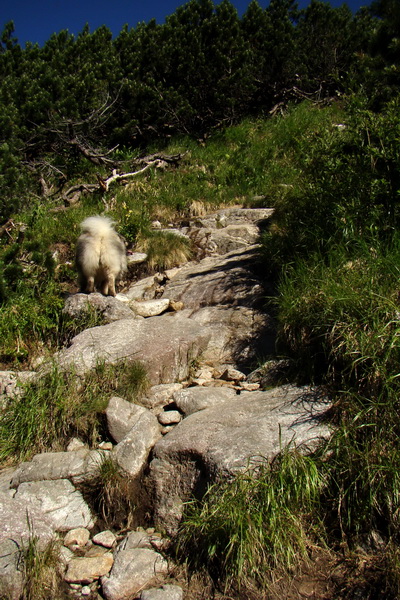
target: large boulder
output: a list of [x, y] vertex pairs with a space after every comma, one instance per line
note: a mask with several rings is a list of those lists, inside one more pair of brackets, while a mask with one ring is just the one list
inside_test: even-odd
[[49, 542], [53, 541], [55, 529], [54, 525], [47, 515], [38, 507], [26, 503], [24, 499], [12, 497], [8, 494], [0, 492], [0, 544], [2, 544], [7, 540], [12, 540], [18, 548], [25, 547], [34, 536], [37, 540], [38, 549], [43, 550]]
[[153, 451], [153, 459], [150, 465], [149, 486], [153, 496], [156, 525], [172, 534], [176, 532], [182, 514], [184, 502], [193, 494], [199, 498], [203, 495], [208, 484], [222, 477], [229, 477], [246, 468], [254, 461], [269, 460], [289, 443], [307, 447], [323, 436], [329, 436], [329, 429], [320, 421], [330, 404], [315, 390], [286, 386], [264, 392], [244, 392], [227, 402], [224, 394], [221, 402], [190, 415], [157, 443]]
[[19, 486], [15, 496], [16, 499], [26, 502], [27, 506], [32, 506], [46, 515], [55, 530], [60, 531], [68, 531], [68, 530], [81, 527], [91, 529], [94, 525], [94, 521], [89, 508], [80, 492], [76, 490], [70, 481], [65, 479], [53, 481], [38, 481], [23, 483]]
[[201, 227], [213, 229], [222, 228], [232, 225], [236, 225], [246, 223], [253, 223], [262, 226], [272, 215], [275, 209], [267, 208], [261, 208], [257, 209], [236, 207], [226, 208], [202, 217], [197, 217], [190, 222], [191, 227]]
[[206, 347], [211, 335], [210, 331], [179, 313], [168, 313], [162, 316], [140, 320], [124, 319], [107, 325], [91, 328], [81, 333], [73, 339], [70, 347], [59, 352], [55, 358], [62, 369], [72, 369], [79, 374], [83, 374], [95, 368], [99, 361], [114, 364], [122, 360], [143, 362], [148, 372], [149, 381], [153, 384], [168, 383], [187, 378], [192, 361], [196, 359]]
[[131, 404], [121, 398], [115, 397], [110, 400], [107, 410], [107, 419], [110, 432], [114, 439], [118, 442], [113, 451], [113, 456], [117, 463], [129, 476], [134, 477], [139, 476], [147, 462], [150, 451], [161, 436], [160, 426], [155, 415], [145, 408]]
[[68, 297], [65, 302], [63, 312], [74, 318], [78, 317], [86, 313], [90, 310], [94, 310], [103, 317], [105, 323], [109, 323], [126, 318], [136, 318], [135, 313], [131, 310], [127, 304], [115, 297], [105, 296], [99, 293], [86, 294], [78, 293]]
[[19, 465], [13, 474], [11, 481], [11, 487], [16, 488], [22, 483], [26, 482], [47, 480], [70, 479], [75, 483], [79, 483], [92, 478], [98, 471], [100, 465], [108, 454], [108, 451], [96, 450], [90, 450], [86, 448], [80, 448], [72, 452], [50, 452], [34, 455], [31, 461], [23, 462]]
[[200, 228], [191, 230], [190, 237], [193, 243], [207, 254], [215, 254], [222, 255], [232, 251], [247, 248], [248, 246], [256, 243], [259, 236], [259, 230], [257, 226], [251, 223], [244, 223], [239, 225], [230, 225], [224, 228], [216, 229]]
[[191, 314], [191, 320], [209, 329], [211, 336], [207, 347], [202, 354], [202, 362], [211, 365], [226, 363], [233, 363], [241, 367], [245, 367], [254, 361], [259, 356], [267, 356], [275, 351], [276, 327], [274, 319], [268, 314], [257, 309], [245, 306], [224, 306], [207, 306], [200, 309]]
[[205, 258], [198, 263], [189, 263], [182, 268], [172, 280], [168, 281], [164, 289], [163, 297], [175, 302], [179, 301], [183, 303], [184, 307], [196, 310], [204, 306], [226, 305], [233, 306], [239, 305], [252, 307], [260, 306], [264, 303], [265, 293], [261, 280], [252, 271], [256, 258], [258, 246], [250, 246], [246, 249], [233, 251], [223, 256]]

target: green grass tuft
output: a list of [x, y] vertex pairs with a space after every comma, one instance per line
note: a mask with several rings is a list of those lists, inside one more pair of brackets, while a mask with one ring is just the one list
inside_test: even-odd
[[141, 364], [133, 363], [120, 364], [115, 366], [102, 364], [81, 380], [73, 374], [63, 373], [55, 367], [46, 375], [34, 382], [21, 387], [21, 393], [8, 401], [0, 417], [0, 461], [27, 459], [35, 453], [52, 450], [64, 450], [71, 437], [79, 437], [92, 446], [107, 435], [102, 424], [102, 417], [111, 395], [123, 395], [129, 402], [139, 397], [146, 387], [147, 381], [145, 370]]
[[[241, 584], [253, 583], [264, 584], [268, 582], [270, 570], [281, 571], [294, 568], [307, 558], [310, 545], [318, 524], [319, 499], [325, 483], [317, 463], [311, 456], [305, 456], [297, 450], [286, 449], [269, 464], [263, 463], [256, 469], [251, 469], [239, 474], [231, 481], [219, 482], [210, 488], [201, 504], [195, 501], [188, 504], [178, 537], [180, 555], [187, 556], [192, 567], [206, 566], [218, 578], [228, 584], [236, 580]], [[310, 523], [310, 514], [313, 513], [314, 524], [312, 529]]]

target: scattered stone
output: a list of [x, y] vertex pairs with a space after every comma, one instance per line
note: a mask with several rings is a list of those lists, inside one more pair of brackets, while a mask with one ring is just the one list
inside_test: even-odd
[[158, 416], [158, 420], [160, 424], [166, 426], [173, 425], [178, 423], [182, 420], [182, 416], [178, 411], [172, 410], [168, 410], [170, 411], [165, 411], [159, 414]]
[[260, 385], [259, 383], [253, 383], [243, 382], [243, 380], [240, 384], [240, 388], [245, 391], [255, 391], [259, 390], [261, 386]]
[[[116, 535], [110, 531], [103, 531], [90, 540], [88, 528], [93, 526], [93, 519], [81, 496], [77, 505], [68, 502], [79, 494], [69, 480], [77, 483], [93, 477], [105, 456], [112, 456], [131, 478], [145, 471], [151, 451], [150, 473], [144, 483], [153, 495], [156, 525], [173, 534], [181, 517], [183, 504], [192, 495], [201, 498], [209, 483], [242, 470], [256, 457], [269, 459], [288, 441], [313, 445], [316, 437], [330, 435], [319, 419], [327, 405], [312, 391], [287, 386], [266, 392], [258, 392], [259, 387], [286, 380], [279, 375], [287, 372], [277, 361], [246, 376], [244, 372], [257, 356], [272, 354], [275, 343], [275, 322], [264, 310], [264, 300], [269, 291], [253, 269], [257, 255], [258, 226], [272, 215], [272, 209], [244, 209], [233, 207], [205, 216], [203, 210], [191, 209], [192, 228], [177, 230], [171, 225], [167, 231], [192, 239], [198, 247], [197, 261], [145, 278], [114, 298], [93, 294], [76, 294], [67, 299], [65, 311], [75, 316], [92, 306], [109, 324], [89, 329], [75, 337], [70, 347], [57, 354], [56, 359], [64, 369], [74, 368], [79, 375], [94, 368], [100, 359], [110, 364], [125, 359], [142, 362], [148, 369], [149, 381], [154, 384], [140, 407], [117, 397], [110, 399], [107, 414], [109, 431], [116, 443], [101, 442], [97, 451], [89, 451], [80, 440], [71, 440], [67, 452], [41, 454], [0, 477], [0, 541], [4, 538], [0, 560], [0, 595], [17, 600], [23, 593], [16, 554], [10, 538], [23, 544], [34, 532], [42, 548], [46, 540], [53, 539], [55, 530], [69, 530], [63, 542], [86, 556], [75, 557], [66, 546], [60, 552], [61, 563], [68, 566], [66, 577], [75, 596], [101, 598], [97, 580], [101, 577], [102, 595], [106, 600], [183, 600], [183, 591], [179, 586], [162, 584], [169, 566], [161, 555], [171, 542], [152, 530], [130, 532], [115, 550], [115, 563], [109, 550], [116, 545]], [[0, 400], [11, 396], [13, 382], [0, 374]], [[130, 253], [127, 261], [132, 265], [143, 263], [147, 258], [146, 253]], [[2, 586], [9, 576], [8, 564], [11, 568], [12, 594]], [[87, 522], [70, 524], [87, 509]], [[11, 498], [10, 481], [17, 492]], [[194, 365], [201, 359], [201, 367], [194, 372]], [[162, 229], [161, 222], [154, 222], [152, 227]]]
[[163, 436], [169, 433], [175, 426], [176, 425], [171, 425], [167, 426], [162, 426], [161, 429], [161, 433]]
[[87, 312], [90, 308], [95, 309], [102, 318], [106, 324], [126, 318], [135, 318], [135, 315], [126, 303], [121, 302], [117, 297], [105, 296], [97, 292], [89, 294], [78, 293], [70, 296], [66, 299], [63, 312], [68, 315], [75, 318]]
[[139, 475], [142, 471], [147, 461], [150, 451], [161, 436], [160, 428], [156, 417], [148, 410], [141, 407], [136, 408], [142, 408], [142, 411], [135, 423], [121, 441], [115, 446], [112, 454], [115, 458], [118, 465], [128, 474], [133, 478]]
[[144, 588], [168, 572], [168, 563], [160, 554], [151, 549], [145, 548], [136, 548], [117, 551], [114, 564], [109, 575], [101, 578], [102, 590], [106, 600], [130, 600]]
[[183, 310], [184, 306], [183, 302], [179, 301], [175, 301], [173, 300], [169, 302], [169, 306], [170, 310], [177, 312], [178, 311]]
[[106, 530], [99, 533], [95, 535], [92, 539], [93, 543], [96, 544], [103, 546], [106, 548], [111, 548], [115, 545], [116, 541], [116, 537], [114, 533], [110, 530]]
[[162, 384], [156, 385], [151, 387], [147, 394], [145, 399], [140, 400], [142, 404], [153, 411], [155, 411], [168, 405], [172, 401], [172, 397], [175, 392], [179, 390], [183, 387], [182, 383], [171, 383], [169, 384]]
[[146, 408], [127, 401], [119, 397], [115, 396], [110, 399], [107, 407], [106, 412], [108, 430], [110, 434], [117, 443], [121, 441], [138, 422], [143, 416], [149, 412]]
[[183, 600], [183, 591], [181, 587], [174, 585], [166, 584], [158, 588], [154, 588], [142, 591], [140, 596], [140, 600]]
[[22, 390], [20, 386], [25, 383], [32, 381], [37, 377], [37, 373], [33, 371], [22, 371], [18, 372], [14, 371], [0, 371], [0, 398], [7, 399], [12, 398], [21, 394]]
[[145, 253], [135, 252], [131, 252], [133, 253], [127, 254], [127, 261], [128, 267], [131, 265], [141, 264], [145, 262], [147, 259], [148, 255]]
[[162, 223], [161, 225], [160, 221], [156, 220], [154, 221], [152, 221], [151, 226], [154, 229], [161, 229], [162, 227]]
[[232, 401], [237, 398], [236, 392], [231, 388], [213, 388], [191, 387], [177, 391], [173, 396], [173, 399], [176, 405], [179, 409], [186, 416], [214, 406], [219, 406]]
[[154, 276], [149, 276], [149, 277], [142, 279], [130, 286], [130, 288], [125, 292], [125, 296], [127, 297], [129, 301], [136, 300], [147, 300], [155, 298], [156, 288], [158, 287], [158, 283], [155, 282]]
[[92, 592], [90, 587], [88, 586], [83, 586], [81, 590], [81, 595], [85, 597], [85, 596], [89, 596], [91, 593]]
[[197, 369], [195, 373], [195, 377], [196, 379], [207, 380], [211, 380], [213, 377], [213, 369], [210, 367], [202, 367], [198, 369]]
[[85, 448], [85, 445], [83, 441], [77, 438], [72, 438], [69, 443], [67, 447], [67, 452], [71, 452]]
[[149, 300], [137, 301], [135, 300], [130, 303], [130, 306], [135, 313], [143, 317], [153, 317], [161, 314], [168, 310], [170, 303], [169, 299], [159, 299], [157, 300]]
[[57, 531], [67, 531], [71, 529], [83, 527], [90, 529], [95, 525], [89, 508], [79, 491], [75, 489], [71, 482], [65, 479], [53, 481], [35, 481], [20, 484], [15, 496], [16, 499], [24, 502], [42, 512]]
[[89, 531], [85, 528], [79, 527], [81, 528], [76, 528], [68, 531], [64, 538], [64, 546], [68, 547], [74, 545], [81, 547], [85, 546], [89, 540], [90, 535]]
[[80, 483], [91, 478], [98, 470], [99, 466], [107, 455], [106, 451], [98, 450], [88, 450], [87, 447], [70, 452], [48, 452], [35, 455], [31, 461], [27, 462], [23, 462], [18, 466], [11, 481], [11, 487], [15, 488], [20, 484], [26, 482], [35, 481], [66, 479], [70, 479], [75, 483]]
[[112, 442], [108, 442], [104, 441], [100, 443], [99, 442], [98, 448], [99, 446], [99, 449], [108, 451], [112, 451], [114, 446], [113, 446]]
[[230, 381], [240, 382], [246, 379], [246, 375], [242, 372], [232, 367], [229, 367], [221, 374], [220, 379]]
[[114, 563], [113, 557], [111, 553], [106, 553], [101, 556], [88, 558], [86, 557], [80, 557], [74, 558], [68, 563], [68, 567], [64, 579], [69, 583], [76, 583], [87, 584], [92, 582], [109, 573]]
[[59, 550], [59, 559], [63, 570], [65, 571], [70, 560], [75, 557], [75, 555], [72, 549], [65, 546], [61, 546]]

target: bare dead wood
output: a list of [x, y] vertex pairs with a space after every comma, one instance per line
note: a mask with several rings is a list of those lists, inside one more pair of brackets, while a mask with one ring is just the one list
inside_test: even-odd
[[138, 166], [151, 164], [158, 160], [161, 163], [165, 163], [168, 165], [178, 166], [179, 161], [188, 153], [186, 152], [182, 153], [178, 153], [173, 155], [169, 155], [157, 153], [155, 154], [149, 155], [139, 158], [134, 161]]
[[80, 153], [89, 161], [96, 165], [114, 165], [115, 161], [107, 158], [107, 156], [113, 152], [118, 146], [118, 145], [113, 148], [107, 152], [103, 153], [100, 153], [89, 147], [84, 145], [79, 139], [75, 137], [75, 138], [68, 140], [68, 144], [77, 148]]
[[134, 172], [118, 174], [116, 170], [114, 170], [112, 175], [105, 180], [101, 180], [101, 188], [108, 191], [111, 184], [117, 181], [121, 180], [125, 180], [134, 177], [143, 173], [150, 169], [152, 167], [157, 167], [157, 163], [161, 161], [155, 160], [139, 170]]
[[97, 192], [103, 193], [108, 192], [111, 185], [119, 181], [125, 181], [128, 179], [141, 175], [153, 167], [155, 168], [160, 167], [163, 162], [161, 159], [154, 159], [139, 170], [132, 172], [124, 173], [120, 173], [115, 169], [113, 170], [111, 175], [104, 179], [100, 174], [96, 174], [98, 184], [79, 184], [72, 186], [63, 193], [60, 200], [63, 202], [64, 206], [68, 206], [72, 204], [76, 204], [79, 200], [81, 194], [85, 192], [91, 194]]

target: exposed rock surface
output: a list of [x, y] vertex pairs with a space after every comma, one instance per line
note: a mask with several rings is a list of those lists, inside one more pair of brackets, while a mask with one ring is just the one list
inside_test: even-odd
[[61, 368], [73, 368], [79, 375], [94, 369], [100, 360], [113, 364], [122, 360], [142, 362], [147, 367], [149, 379], [153, 384], [166, 383], [182, 380], [188, 376], [191, 361], [196, 359], [206, 347], [211, 336], [211, 332], [180, 313], [171, 313], [162, 316], [142, 320], [130, 319], [125, 319], [106, 325], [92, 328], [84, 331], [74, 338], [70, 347], [60, 352], [56, 358]]
[[[328, 436], [329, 429], [320, 422], [329, 405], [324, 398], [319, 398], [317, 391], [290, 385], [264, 392], [244, 392], [229, 401], [229, 408], [223, 410], [217, 402], [213, 406], [190, 415], [156, 444], [150, 466], [150, 483], [153, 489], [156, 525], [167, 529], [169, 533], [174, 534], [181, 517], [184, 503], [193, 493], [200, 498], [209, 483], [221, 477], [231, 476], [236, 472], [247, 467], [253, 462], [273, 458], [288, 442], [296, 445], [307, 444], [323, 436]], [[227, 406], [224, 396], [223, 407]]]
[[157, 419], [148, 409], [144, 409], [135, 423], [114, 449], [113, 455], [118, 465], [128, 474], [132, 477], [138, 476], [142, 471], [147, 462], [149, 454], [156, 442], [161, 436], [160, 427]]
[[68, 480], [62, 479], [54, 481], [35, 481], [20, 484], [16, 493], [15, 498], [36, 508], [46, 516], [55, 530], [60, 531], [68, 531], [68, 530], [81, 527], [90, 529], [94, 526], [94, 521], [89, 508], [81, 494]]
[[18, 600], [22, 597], [24, 581], [23, 566], [21, 560], [21, 556], [20, 547], [17, 542], [12, 539], [5, 539], [0, 542], [0, 597], [9, 600]]
[[105, 451], [82, 448], [72, 452], [53, 452], [43, 453], [35, 455], [31, 461], [21, 463], [14, 473], [11, 482], [11, 487], [15, 487], [24, 482], [48, 480], [70, 479], [77, 483], [92, 478], [97, 471], [99, 466], [107, 454]]
[[68, 564], [68, 568], [65, 577], [65, 581], [72, 583], [90, 583], [99, 578], [108, 574], [113, 566], [113, 555], [110, 553], [106, 553], [101, 556], [91, 557], [81, 557], [73, 558]]
[[0, 493], [0, 545], [6, 540], [12, 540], [19, 548], [27, 545], [33, 534], [38, 538], [38, 547], [43, 549], [54, 537], [55, 528], [53, 522], [38, 507], [31, 505], [27, 505], [23, 498], [12, 498], [9, 494]]
[[257, 246], [251, 246], [244, 249], [231, 252], [223, 256], [205, 258], [199, 263], [191, 263], [181, 268], [176, 276], [167, 283], [162, 297], [183, 302], [184, 308], [196, 309], [206, 306], [226, 305], [233, 306], [247, 306], [254, 307], [262, 305], [264, 297], [264, 289], [261, 281], [252, 271], [256, 257]]
[[126, 318], [135, 318], [135, 314], [126, 303], [125, 304], [115, 297], [109, 296], [104, 296], [99, 293], [86, 294], [78, 293], [68, 297], [65, 303], [64, 312], [73, 317], [83, 314], [93, 308], [97, 313], [103, 317], [105, 323], [109, 323]]
[[131, 600], [146, 586], [158, 580], [162, 582], [161, 577], [168, 572], [168, 563], [160, 554], [151, 549], [145, 548], [119, 548], [116, 553], [114, 564], [108, 577], [102, 577], [102, 589], [106, 600]]
[[153, 300], [133, 301], [129, 304], [135, 314], [144, 317], [150, 317], [157, 316], [165, 312], [169, 307], [170, 303], [169, 299], [157, 299]]
[[[113, 298], [95, 294], [77, 294], [68, 298], [64, 310], [73, 317], [92, 307], [108, 324], [85, 330], [53, 358], [64, 369], [74, 369], [78, 376], [94, 369], [99, 362], [140, 361], [146, 368], [151, 386], [138, 406], [114, 395], [109, 401], [104, 423], [108, 430], [97, 450], [89, 450], [81, 440], [71, 439], [66, 452], [46, 452], [0, 474], [0, 595], [18, 600], [23, 592], [20, 547], [27, 544], [33, 533], [37, 537], [40, 550], [56, 536], [64, 540], [60, 553], [65, 579], [75, 597], [101, 597], [107, 600], [183, 600], [182, 587], [165, 583], [173, 578], [163, 554], [171, 542], [153, 529], [125, 532], [94, 529], [95, 519], [79, 488], [98, 474], [103, 459], [112, 457], [133, 486], [149, 496], [158, 530], [175, 534], [185, 501], [193, 495], [200, 499], [209, 483], [230, 477], [252, 464], [275, 456], [287, 442], [301, 446], [305, 450], [330, 431], [321, 419], [330, 403], [315, 390], [280, 384], [291, 368], [279, 360], [267, 367], [254, 370], [255, 358], [274, 354], [275, 322], [265, 309], [265, 297], [271, 293], [256, 268], [258, 229], [271, 215], [272, 209], [227, 208], [206, 216], [199, 206], [190, 213], [196, 216], [175, 232], [192, 240], [197, 261], [146, 277]], [[18, 391], [15, 373], [0, 373], [0, 392], [6, 405]], [[146, 255], [131, 256], [130, 277], [141, 272], [133, 266], [146, 260]], [[267, 391], [253, 391], [266, 384], [279, 386]], [[27, 379], [41, 374], [26, 374]]]
[[179, 586], [166, 584], [158, 588], [154, 588], [147, 590], [143, 591], [140, 596], [140, 600], [183, 600], [183, 590]]

